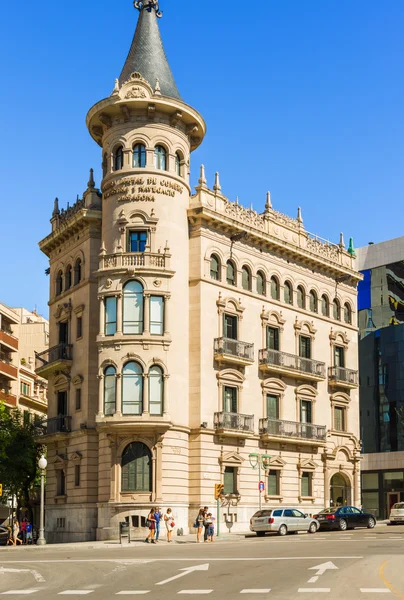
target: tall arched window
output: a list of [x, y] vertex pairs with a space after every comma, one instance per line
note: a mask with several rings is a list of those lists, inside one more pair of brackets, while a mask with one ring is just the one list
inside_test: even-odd
[[71, 265], [68, 265], [65, 272], [65, 290], [67, 290], [71, 288], [72, 284], [72, 269]]
[[123, 289], [123, 334], [142, 334], [144, 326], [143, 319], [144, 302], [143, 293], [143, 287], [140, 282], [132, 280], [128, 282]]
[[305, 309], [306, 300], [305, 297], [305, 292], [303, 287], [302, 286], [298, 286], [297, 291], [297, 304], [299, 308]]
[[178, 176], [181, 176], [181, 165], [182, 159], [178, 151], [175, 155], [175, 171]]
[[133, 167], [136, 168], [145, 168], [146, 166], [146, 149], [144, 145], [142, 144], [136, 144], [133, 149]]
[[328, 317], [329, 317], [329, 300], [327, 296], [325, 295], [323, 295], [321, 299], [321, 305], [322, 315]]
[[82, 278], [82, 262], [80, 258], [78, 258], [75, 263], [74, 270], [74, 285], [76, 285], [80, 283]]
[[244, 290], [250, 290], [251, 288], [251, 276], [250, 271], [247, 266], [243, 266], [242, 269], [242, 286]]
[[160, 145], [159, 145], [155, 147], [154, 156], [154, 165], [156, 169], [165, 170], [166, 170], [166, 151], [164, 147]]
[[261, 295], [266, 295], [266, 282], [265, 275], [262, 271], [258, 271], [257, 274], [257, 293]]
[[318, 300], [317, 293], [313, 290], [311, 290], [310, 293], [310, 311], [316, 313], [318, 312]]
[[125, 364], [122, 373], [122, 415], [141, 415], [143, 412], [143, 371], [141, 365], [132, 361]]
[[122, 455], [121, 465], [122, 473], [122, 477], [121, 492], [152, 492], [152, 457], [149, 448], [144, 444], [140, 442], [134, 442], [127, 446]]
[[279, 283], [278, 279], [274, 276], [272, 276], [271, 279], [271, 298], [277, 300], [279, 300]]
[[232, 261], [228, 261], [227, 263], [226, 276], [226, 280], [228, 285], [232, 285], [235, 286], [236, 284], [236, 270], [234, 265]]
[[116, 369], [112, 366], [108, 366], [104, 371], [104, 416], [110, 416], [116, 413]]
[[61, 270], [57, 273], [56, 282], [56, 294], [57, 296], [61, 294], [63, 290], [63, 274]]
[[352, 310], [349, 304], [345, 302], [344, 307], [344, 319], [345, 323], [350, 324], [352, 323]]
[[164, 395], [164, 386], [163, 371], [158, 365], [153, 365], [149, 371], [149, 407], [150, 415], [163, 415]]
[[211, 279], [218, 281], [220, 280], [220, 263], [219, 259], [216, 255], [212, 255], [210, 261], [210, 275]]
[[120, 146], [115, 150], [114, 157], [114, 171], [122, 170], [123, 166], [123, 160], [124, 156], [123, 152], [123, 148], [124, 147]]
[[340, 320], [341, 318], [341, 309], [339, 300], [336, 297], [333, 302], [333, 316], [335, 320]]
[[284, 285], [284, 302], [289, 305], [293, 304], [293, 291], [292, 284], [288, 281], [286, 281]]

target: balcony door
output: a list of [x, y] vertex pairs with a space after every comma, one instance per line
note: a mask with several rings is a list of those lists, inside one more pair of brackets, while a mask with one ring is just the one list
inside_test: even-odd
[[307, 400], [301, 400], [300, 403], [300, 419], [301, 423], [305, 423], [310, 424], [312, 423], [312, 402]]
[[339, 346], [335, 346], [334, 351], [334, 363], [335, 367], [345, 368], [345, 356], [344, 347]]
[[57, 398], [58, 416], [67, 416], [68, 412], [67, 391], [61, 391], [57, 393]]
[[59, 325], [59, 344], [68, 344], [69, 342], [68, 326], [68, 322], [64, 322], [60, 322]]
[[267, 418], [269, 419], [278, 420], [279, 418], [279, 397], [275, 395], [269, 394], [268, 393], [266, 397], [267, 409]]
[[236, 340], [238, 339], [238, 320], [237, 316], [226, 314], [224, 314], [224, 337], [229, 339]]
[[279, 328], [269, 327], [267, 327], [267, 349], [279, 351], [280, 347], [279, 346]]
[[224, 389], [223, 408], [224, 412], [231, 413], [238, 413], [238, 402], [237, 395], [238, 389], [235, 387], [225, 386]]

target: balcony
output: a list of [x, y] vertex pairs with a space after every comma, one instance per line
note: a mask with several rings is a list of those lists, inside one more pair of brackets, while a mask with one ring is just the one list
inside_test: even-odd
[[247, 437], [254, 433], [254, 415], [245, 415], [237, 413], [221, 412], [216, 412], [214, 415], [214, 428], [217, 434], [226, 437]]
[[17, 397], [14, 395], [7, 392], [1, 391], [0, 392], [0, 402], [4, 402], [7, 405], [12, 406], [16, 406], [17, 404]]
[[36, 360], [35, 369], [37, 374], [45, 378], [49, 377], [50, 374], [57, 370], [68, 368], [72, 365], [72, 344], [59, 344], [39, 354], [36, 354]]
[[18, 379], [18, 370], [16, 366], [12, 364], [10, 358], [6, 354], [0, 353], [0, 375], [2, 375], [9, 379], [16, 380]]
[[154, 253], [147, 252], [143, 253], [119, 253], [101, 256], [99, 270], [125, 270], [129, 268], [139, 269], [141, 271], [153, 271], [170, 270], [170, 261], [171, 255], [166, 253]]
[[351, 389], [358, 387], [358, 371], [345, 368], [341, 367], [337, 367], [329, 367], [328, 374], [329, 384], [333, 386], [346, 388]]
[[37, 435], [47, 435], [59, 433], [71, 433], [71, 424], [72, 416], [59, 416], [57, 417], [42, 421], [37, 427]]
[[254, 344], [252, 344], [228, 338], [222, 337], [214, 340], [214, 357], [217, 362], [225, 362], [247, 366], [254, 363]]
[[268, 372], [273, 372], [313, 381], [320, 381], [326, 379], [326, 372], [325, 363], [311, 359], [305, 358], [295, 355], [270, 349], [264, 349], [259, 351], [259, 367], [261, 371]]
[[259, 420], [259, 433], [263, 441], [279, 441], [301, 445], [322, 446], [326, 444], [326, 426], [322, 426], [306, 423], [287, 421], [276, 419], [265, 418]]
[[13, 352], [18, 350], [18, 339], [8, 332], [3, 329], [0, 329], [0, 344], [5, 346], [9, 350]]

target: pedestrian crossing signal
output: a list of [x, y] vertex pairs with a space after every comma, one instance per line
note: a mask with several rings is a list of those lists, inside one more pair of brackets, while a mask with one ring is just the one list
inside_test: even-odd
[[214, 490], [215, 499], [218, 499], [223, 493], [224, 485], [222, 484], [216, 484], [215, 483]]

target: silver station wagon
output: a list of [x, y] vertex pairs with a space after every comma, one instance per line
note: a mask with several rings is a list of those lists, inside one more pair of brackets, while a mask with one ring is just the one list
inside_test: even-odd
[[306, 532], [313, 534], [319, 529], [319, 523], [314, 519], [303, 514], [300, 510], [293, 508], [278, 508], [276, 509], [264, 509], [256, 512], [250, 520], [250, 530], [254, 532], [259, 536], [263, 536], [268, 532], [276, 533], [279, 535], [284, 536], [289, 533]]

